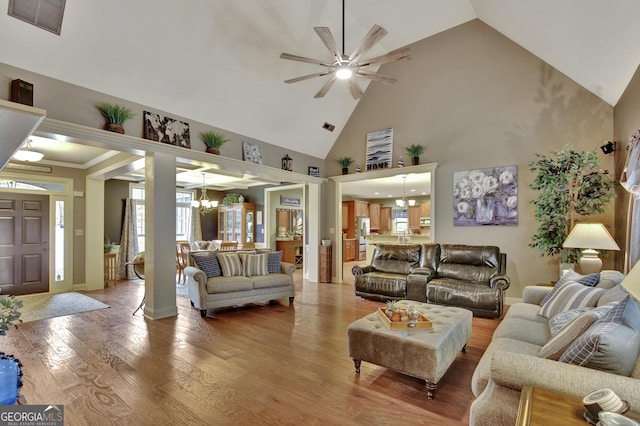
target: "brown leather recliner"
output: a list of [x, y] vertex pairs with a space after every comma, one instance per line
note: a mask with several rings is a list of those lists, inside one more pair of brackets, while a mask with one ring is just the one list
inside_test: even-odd
[[495, 246], [475, 246], [455, 244], [378, 244], [374, 252], [371, 265], [363, 267], [356, 266], [352, 268], [356, 295], [366, 298], [380, 301], [406, 299], [438, 304], [468, 308], [477, 316], [486, 317], [501, 317], [503, 309], [504, 292], [509, 286], [510, 282], [506, 274], [506, 255]]

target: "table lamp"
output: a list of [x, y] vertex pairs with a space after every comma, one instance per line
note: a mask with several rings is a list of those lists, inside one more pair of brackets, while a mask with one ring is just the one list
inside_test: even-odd
[[602, 262], [596, 250], [620, 250], [618, 245], [606, 229], [604, 225], [599, 223], [580, 223], [575, 225], [563, 243], [563, 248], [575, 248], [582, 249], [579, 264], [583, 274], [597, 273], [601, 270]]
[[636, 300], [640, 301], [640, 261], [635, 264], [635, 265], [628, 273], [621, 283], [621, 284]]

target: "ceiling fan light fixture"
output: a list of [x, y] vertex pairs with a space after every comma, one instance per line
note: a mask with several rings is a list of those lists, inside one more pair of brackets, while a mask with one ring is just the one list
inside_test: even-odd
[[335, 75], [338, 79], [345, 80], [349, 79], [353, 76], [353, 72], [350, 67], [346, 66], [341, 66], [335, 71]]

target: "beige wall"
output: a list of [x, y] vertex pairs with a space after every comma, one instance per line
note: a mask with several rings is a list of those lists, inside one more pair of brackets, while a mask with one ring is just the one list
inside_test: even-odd
[[[619, 179], [625, 164], [627, 156], [626, 148], [633, 133], [640, 129], [640, 67], [636, 72], [620, 100], [616, 105], [614, 113], [614, 127], [615, 131], [614, 136], [616, 144], [615, 159], [616, 164], [615, 171], [615, 178]], [[621, 186], [617, 190], [617, 199], [615, 220], [616, 228], [616, 233], [615, 237], [622, 248], [626, 242], [626, 238], [625, 234], [627, 223], [627, 215], [629, 198], [628, 193]], [[624, 261], [622, 256], [618, 256], [616, 260], [616, 269], [623, 271]]]
[[[541, 60], [481, 22], [476, 20], [411, 45], [412, 60], [384, 66], [381, 71], [398, 77], [398, 82], [391, 86], [374, 83], [370, 85], [327, 158], [327, 168], [330, 176], [340, 174], [340, 167], [334, 159], [347, 154], [364, 167], [366, 132], [389, 127], [394, 129], [394, 167], [400, 155], [407, 160], [404, 148], [418, 142], [426, 147], [420, 162], [437, 162], [435, 201], [435, 229], [438, 241], [446, 243], [495, 244], [508, 254], [508, 273], [513, 282], [506, 296], [520, 298], [523, 286], [558, 279], [558, 259], [541, 258], [537, 251], [527, 246], [537, 226], [530, 201], [537, 195], [527, 187], [531, 179], [528, 163], [538, 153], [548, 153], [562, 149], [565, 144], [572, 144], [580, 150], [597, 150], [603, 167], [613, 169], [613, 158], [602, 154], [598, 147], [613, 135], [613, 108]], [[518, 165], [518, 226], [453, 227], [453, 171], [504, 166]], [[334, 206], [332, 189], [325, 212], [327, 216], [333, 216]], [[613, 223], [612, 209], [603, 220], [608, 223]]]

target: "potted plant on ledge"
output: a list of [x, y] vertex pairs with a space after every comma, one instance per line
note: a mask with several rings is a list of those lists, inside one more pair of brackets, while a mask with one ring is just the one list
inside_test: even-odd
[[353, 159], [349, 157], [342, 157], [337, 160], [337, 161], [342, 167], [342, 174], [344, 175], [348, 174], [348, 170], [349, 166], [353, 163]]
[[200, 132], [200, 137], [203, 142], [207, 147], [206, 152], [214, 154], [219, 154], [220, 152], [219, 150], [228, 140], [223, 134], [213, 131]]
[[419, 165], [419, 158], [421, 154], [422, 154], [424, 149], [423, 145], [419, 144], [413, 144], [406, 148], [407, 153], [411, 156], [412, 160], [412, 165]]
[[122, 105], [105, 103], [101, 103], [96, 106], [105, 118], [106, 122], [104, 129], [105, 130], [122, 134], [125, 134], [123, 124], [134, 117], [134, 114], [132, 110]]

